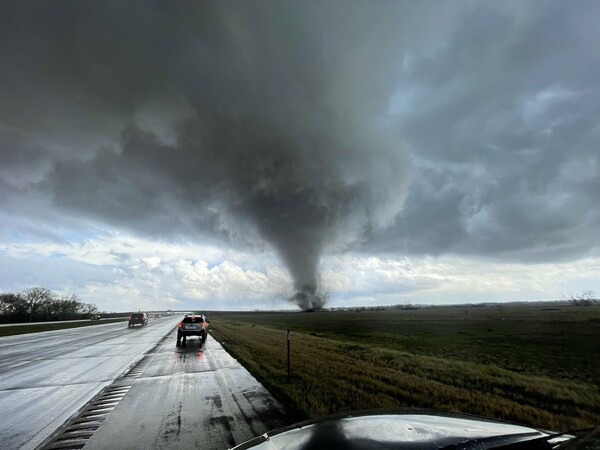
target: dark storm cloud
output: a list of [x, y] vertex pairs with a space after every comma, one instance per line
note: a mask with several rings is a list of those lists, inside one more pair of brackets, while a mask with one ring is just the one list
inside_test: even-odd
[[[236, 245], [268, 243], [274, 247], [291, 272], [303, 307], [319, 305], [318, 268], [322, 252], [360, 245], [364, 251], [477, 254], [520, 260], [573, 259], [597, 248], [599, 171], [600, 65], [596, 51], [598, 6], [597, 2], [433, 3], [364, 2], [198, 3], [160, 2], [4, 2], [0, 7], [0, 175], [3, 213], [31, 217], [47, 206], [49, 218], [59, 214], [92, 218], [152, 236], [224, 240]], [[412, 170], [405, 156], [404, 139], [411, 153]]]
[[513, 8], [467, 8], [456, 25], [456, 32], [430, 54], [410, 54], [395, 101], [401, 134], [409, 141], [415, 163], [416, 173], [405, 208], [399, 216], [395, 226], [378, 235], [367, 245], [366, 249], [419, 254], [477, 254], [521, 261], [567, 260], [598, 252], [600, 212], [597, 196], [600, 191], [600, 89], [600, 59], [595, 47], [600, 38], [596, 21], [600, 16], [600, 5], [596, 2], [560, 2], [520, 3]]
[[[380, 121], [386, 112], [398, 68], [391, 56], [400, 52], [399, 21], [388, 17], [390, 9], [383, 5], [315, 4], [191, 4], [159, 2], [144, 5], [60, 3], [31, 4], [23, 3], [4, 6], [6, 31], [2, 62], [10, 67], [2, 77], [13, 88], [4, 92], [4, 145], [12, 148], [12, 170], [23, 169], [17, 154], [36, 156], [37, 150], [29, 151], [38, 133], [53, 143], [39, 162], [39, 181], [31, 180], [30, 188], [53, 199], [54, 205], [155, 236], [226, 237], [242, 243], [260, 240], [271, 244], [290, 270], [297, 293], [294, 299], [304, 308], [321, 306], [324, 300], [318, 290], [318, 265], [324, 248], [340, 248], [360, 239], [367, 232], [389, 224], [404, 200], [408, 178], [407, 161], [401, 141]], [[168, 131], [149, 129], [147, 119], [154, 123], [172, 122]], [[22, 146], [8, 140], [14, 134], [28, 136]], [[14, 180], [14, 190], [23, 188]]]

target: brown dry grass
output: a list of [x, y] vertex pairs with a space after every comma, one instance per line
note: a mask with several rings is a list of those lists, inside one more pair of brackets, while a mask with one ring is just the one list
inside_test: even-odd
[[467, 358], [447, 357], [413, 353], [377, 344], [377, 334], [371, 339], [343, 338], [343, 334], [336, 334], [335, 339], [298, 331], [292, 332], [292, 380], [287, 383], [285, 331], [279, 327], [257, 325], [256, 314], [243, 322], [213, 315], [212, 334], [217, 339], [300, 418], [314, 418], [333, 413], [364, 409], [394, 407], [420, 407], [467, 413], [522, 423], [554, 430], [563, 430], [600, 424], [600, 393], [597, 385], [575, 377], [552, 377], [550, 367], [546, 375], [510, 370], [488, 362], [483, 363]]

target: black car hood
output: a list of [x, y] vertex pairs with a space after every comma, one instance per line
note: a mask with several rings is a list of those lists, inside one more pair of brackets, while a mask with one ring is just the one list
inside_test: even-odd
[[400, 449], [436, 450], [443, 449], [476, 449], [481, 450], [548, 437], [551, 433], [519, 425], [485, 419], [479, 417], [426, 410], [379, 410], [333, 416], [315, 421], [308, 421], [269, 432], [236, 447], [236, 450], [248, 449], [263, 450], [287, 449], [292, 450], [337, 449], [359, 449], [363, 450]]

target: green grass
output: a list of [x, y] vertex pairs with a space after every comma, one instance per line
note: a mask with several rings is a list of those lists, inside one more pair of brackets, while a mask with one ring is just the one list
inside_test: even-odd
[[92, 326], [127, 321], [127, 318], [117, 318], [115, 319], [110, 319], [99, 321], [85, 321], [83, 322], [79, 321], [43, 324], [19, 325], [0, 327], [0, 336], [6, 336], [55, 330]]
[[[214, 313], [210, 315], [212, 333], [226, 348], [295, 413], [299, 419], [353, 410], [386, 407], [422, 407], [475, 414], [558, 430], [600, 424], [599, 362], [600, 346], [600, 308], [567, 306], [551, 309], [533, 305], [354, 312], [280, 313]], [[292, 381], [287, 383], [285, 329], [292, 329]]]

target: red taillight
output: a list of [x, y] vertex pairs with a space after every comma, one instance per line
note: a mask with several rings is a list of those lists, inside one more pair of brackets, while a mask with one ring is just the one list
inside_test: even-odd
[[133, 317], [134, 316], [130, 315], [129, 320], [131, 321]]
[[180, 322], [178, 325], [179, 328], [182, 328], [183, 326], [183, 322]]

